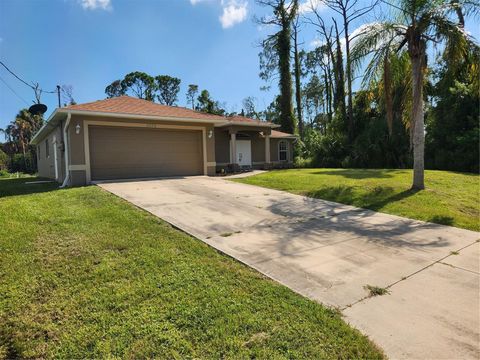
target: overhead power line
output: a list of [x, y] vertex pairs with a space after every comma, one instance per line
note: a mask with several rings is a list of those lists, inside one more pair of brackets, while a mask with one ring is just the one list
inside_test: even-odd
[[40, 92], [48, 93], [52, 94], [57, 92], [56, 90], [52, 91], [46, 91], [42, 89], [38, 89], [21, 78], [11, 70], [1, 61], [0, 60], [0, 65], [1, 65], [12, 75], [17, 79], [24, 84], [29, 87], [36, 92], [38, 90], [40, 90]]
[[14, 94], [28, 106], [29, 106], [29, 103], [18, 94], [15, 90], [10, 87], [2, 77], [0, 77], [0, 81]]

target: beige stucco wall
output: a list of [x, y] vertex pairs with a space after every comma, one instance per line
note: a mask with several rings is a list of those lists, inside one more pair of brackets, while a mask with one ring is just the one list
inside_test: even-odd
[[274, 138], [270, 139], [270, 158], [272, 163], [279, 162], [279, 142], [283, 140], [288, 142], [288, 161], [286, 162], [290, 163], [293, 162], [293, 139], [287, 139]]
[[[56, 147], [57, 153], [58, 182], [63, 182], [65, 174], [65, 166], [64, 149], [62, 141], [62, 137], [61, 124], [58, 126], [43, 139], [39, 143], [36, 148], [37, 154], [37, 160], [38, 174], [39, 176], [51, 179], [55, 179], [55, 168], [54, 155], [55, 151], [54, 147]], [[47, 158], [47, 140], [48, 142], [49, 155]]]
[[[248, 134], [250, 137], [252, 149], [252, 165], [255, 167], [262, 167], [265, 162], [265, 138], [259, 133], [266, 130], [260, 128], [253, 131], [248, 128], [250, 130], [243, 130], [239, 126], [232, 130], [238, 133]], [[230, 164], [230, 136], [229, 129], [221, 128], [217, 128], [215, 131], [215, 139], [216, 141], [215, 146], [217, 169], [224, 168], [226, 164]], [[288, 148], [288, 159], [287, 163], [293, 162], [293, 139], [288, 139], [270, 138], [270, 161], [273, 163], [279, 162], [278, 150], [279, 142], [283, 140], [287, 141], [289, 145]]]
[[[230, 130], [251, 135], [252, 147], [252, 166], [262, 168], [265, 160], [265, 139], [259, 132], [269, 132], [269, 129], [250, 127], [246, 130], [239, 126], [230, 129], [220, 128], [214, 128], [212, 124], [195, 122], [162, 121], [134, 119], [125, 119], [108, 117], [72, 115], [68, 133], [69, 157], [71, 184], [75, 186], [86, 184], [86, 166], [84, 141], [85, 121], [99, 121], [111, 124], [119, 123], [147, 124], [152, 126], [156, 124], [180, 126], [194, 126], [204, 128], [206, 133], [207, 174], [212, 175], [224, 164], [230, 163]], [[57, 158], [59, 169], [59, 182], [63, 181], [66, 173], [64, 155], [62, 143], [62, 123], [37, 145], [37, 149], [40, 148], [40, 155], [37, 159], [39, 175], [43, 177], [55, 178], [54, 164], [53, 137], [57, 137]], [[273, 164], [278, 163], [278, 143], [281, 139], [270, 138], [270, 157]], [[289, 163], [293, 161], [293, 139], [286, 139], [289, 144]], [[45, 142], [48, 137], [50, 156], [46, 158], [45, 147]], [[78, 124], [80, 128], [79, 134], [75, 133]], [[211, 131], [212, 136], [208, 137]]]
[[228, 164], [230, 161], [230, 136], [228, 132], [223, 129], [217, 128], [215, 130], [215, 142], [214, 146], [215, 150], [215, 156], [217, 165], [220, 164]]

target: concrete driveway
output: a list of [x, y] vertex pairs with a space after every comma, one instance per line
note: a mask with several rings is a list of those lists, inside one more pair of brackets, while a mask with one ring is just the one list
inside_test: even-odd
[[[480, 273], [480, 233], [412, 220], [321, 200], [308, 198], [287, 193], [228, 181], [221, 178], [193, 177], [192, 178], [121, 182], [98, 184], [103, 188], [146, 210], [309, 298], [341, 309], [347, 321], [358, 328], [384, 349], [390, 358], [476, 359], [480, 357], [479, 291]], [[366, 285], [388, 288], [389, 294], [370, 298]]]

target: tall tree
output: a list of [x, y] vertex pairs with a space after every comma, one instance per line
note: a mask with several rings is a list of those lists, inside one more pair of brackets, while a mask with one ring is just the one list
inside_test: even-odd
[[480, 96], [479, 92], [480, 86], [480, 47], [475, 47], [465, 59], [453, 63], [445, 58], [438, 58], [437, 67], [434, 72], [434, 77], [438, 80], [429, 93], [433, 98], [432, 105], [427, 115], [426, 126], [426, 163], [432, 168], [459, 171], [469, 171], [478, 173], [480, 165], [479, 145], [480, 139], [479, 119], [480, 113]]
[[281, 130], [290, 133], [294, 133], [295, 129], [295, 120], [293, 112], [292, 95], [292, 83], [290, 63], [291, 51], [291, 31], [292, 23], [298, 11], [298, 0], [257, 0], [258, 5], [269, 7], [272, 11], [272, 15], [266, 16], [258, 21], [264, 25], [274, 25], [280, 28], [278, 32], [264, 40], [262, 44], [265, 52], [265, 50], [270, 50], [269, 58], [277, 60], [276, 66], [279, 76], [280, 102], [280, 118]]
[[346, 105], [345, 100], [346, 100], [345, 93], [345, 74], [343, 66], [343, 52], [341, 47], [340, 34], [337, 23], [333, 18], [335, 33], [336, 42], [335, 54], [333, 59], [333, 63], [335, 78], [335, 92], [334, 105], [337, 112], [340, 115], [343, 122], [347, 122], [347, 128], [349, 136], [352, 137], [353, 135], [353, 123], [349, 121], [347, 113]]
[[135, 96], [141, 99], [152, 101], [156, 100], [155, 99], [155, 85], [153, 77], [143, 72], [132, 72], [126, 75], [122, 82], [122, 86], [126, 89], [132, 91]]
[[244, 116], [255, 119], [260, 120], [260, 115], [258, 111], [257, 112], [255, 103], [256, 101], [255, 97], [250, 96], [245, 98], [244, 98], [242, 102], [243, 107], [242, 110]]
[[[347, 107], [346, 112], [350, 138], [351, 140], [353, 137], [354, 118], [353, 113], [353, 94], [352, 90], [353, 76], [352, 68], [351, 45], [352, 38], [350, 32], [350, 26], [352, 22], [361, 17], [373, 9], [373, 7], [379, 2], [377, 0], [365, 5], [358, 0], [324, 0], [324, 3], [331, 9], [340, 15], [343, 23], [343, 32], [345, 44], [345, 69], [344, 73], [346, 78], [347, 92], [346, 90], [347, 100]], [[339, 39], [338, 35], [339, 33], [337, 28], [337, 43]], [[360, 2], [362, 5], [358, 6]]]
[[10, 147], [16, 152], [21, 151], [26, 171], [29, 168], [26, 155], [30, 151], [29, 146], [30, 141], [34, 134], [40, 129], [44, 122], [42, 117], [38, 115], [33, 115], [26, 109], [22, 109], [17, 114], [15, 118], [3, 131], [11, 146]]
[[220, 106], [219, 102], [212, 99], [209, 92], [206, 90], [202, 90], [197, 100], [198, 104], [197, 106], [197, 110], [208, 113], [218, 115], [224, 115], [225, 113], [225, 109], [224, 109]]
[[299, 134], [301, 139], [303, 139], [303, 131], [304, 125], [302, 113], [302, 104], [301, 77], [302, 73], [301, 68], [301, 63], [299, 51], [298, 46], [298, 36], [300, 29], [299, 13], [297, 15], [292, 23], [293, 37], [293, 47], [294, 67], [295, 89], [296, 109], [297, 113], [298, 127]]
[[159, 103], [166, 105], [171, 106], [175, 104], [178, 98], [178, 94], [180, 90], [180, 86], [181, 80], [178, 78], [167, 75], [160, 75], [155, 77], [156, 89], [160, 92], [157, 96]]
[[76, 103], [73, 97], [73, 86], [71, 85], [63, 85], [61, 86], [62, 100], [64, 106], [71, 105], [75, 105]]
[[193, 84], [189, 84], [186, 96], [187, 96], [187, 104], [191, 104], [192, 109], [195, 109], [196, 105], [196, 99], [199, 89], [198, 85]]
[[424, 76], [427, 66], [427, 46], [432, 43], [444, 43], [445, 55], [451, 58], [458, 58], [467, 55], [472, 40], [465, 31], [461, 20], [454, 21], [452, 16], [459, 15], [457, 11], [459, 7], [465, 12], [479, 14], [479, 6], [477, 1], [467, 0], [450, 1], [444, 0], [433, 1], [429, 0], [399, 0], [393, 9], [398, 13], [399, 22], [386, 21], [365, 26], [355, 43], [355, 52], [360, 56], [369, 54], [392, 44], [399, 50], [406, 46], [411, 64], [412, 94], [412, 102], [413, 149], [414, 171], [412, 189], [420, 190], [425, 188], [424, 175], [424, 155], [425, 137], [424, 114]]
[[[337, 81], [338, 77], [336, 72], [334, 48], [334, 40], [332, 35], [333, 31], [333, 26], [327, 27], [322, 16], [317, 8], [312, 5], [311, 10], [315, 16], [315, 20], [306, 17], [307, 22], [315, 26], [323, 44], [307, 55], [307, 66], [314, 71], [316, 66], [320, 67], [322, 71], [325, 84], [325, 90], [327, 110], [328, 122], [331, 123], [333, 115], [333, 111], [337, 109], [338, 100], [337, 91], [338, 86]], [[335, 75], [335, 82], [334, 79], [334, 73]]]
[[115, 80], [109, 85], [105, 88], [105, 92], [108, 98], [111, 98], [120, 96], [125, 95], [127, 90], [124, 85], [125, 85], [122, 80]]
[[[319, 78], [315, 73], [305, 85], [302, 91], [302, 95], [304, 99], [305, 109], [305, 119], [309, 119], [308, 125], [312, 126], [319, 119], [323, 107], [323, 112], [326, 113], [326, 103], [323, 95], [326, 91], [326, 83]], [[327, 122], [323, 124], [321, 124], [321, 128], [326, 135]], [[327, 120], [328, 122], [328, 115]]]

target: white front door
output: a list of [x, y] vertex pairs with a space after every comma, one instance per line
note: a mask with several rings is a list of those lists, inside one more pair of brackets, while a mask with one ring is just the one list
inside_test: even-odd
[[251, 160], [251, 140], [236, 140], [236, 163], [241, 166], [250, 166], [252, 165]]

